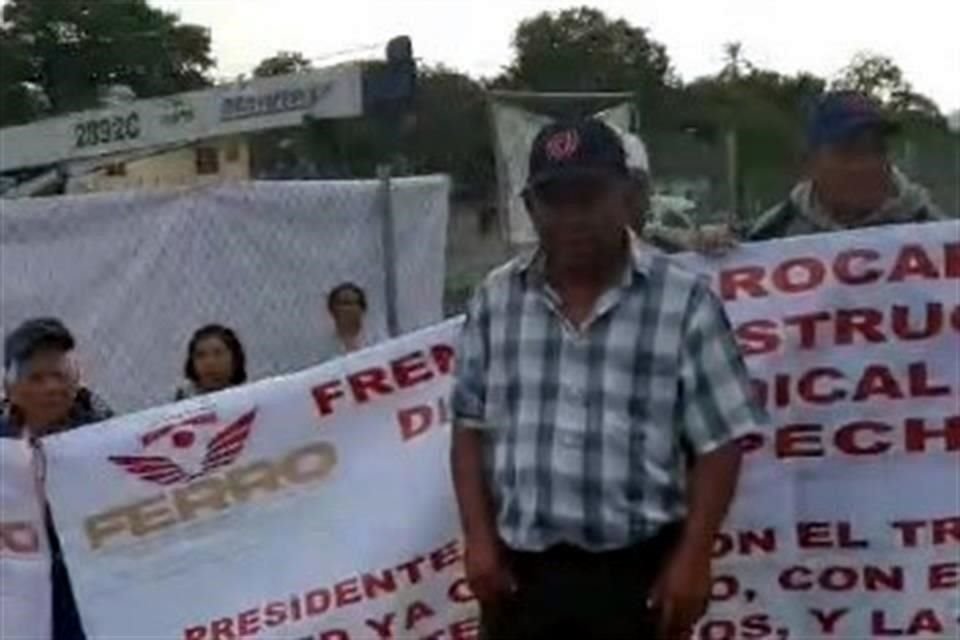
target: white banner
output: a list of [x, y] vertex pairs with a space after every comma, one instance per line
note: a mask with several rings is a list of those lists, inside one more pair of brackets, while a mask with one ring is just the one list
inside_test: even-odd
[[84, 429], [46, 441], [49, 490], [88, 636], [92, 638], [174, 638], [205, 640], [247, 637], [339, 640], [390, 637], [467, 638], [477, 623], [462, 576], [457, 518], [446, 461], [449, 436], [447, 404], [457, 320], [310, 371]]
[[317, 118], [337, 118], [358, 116], [363, 112], [361, 70], [359, 64], [349, 63], [324, 69], [220, 85], [216, 87], [159, 98], [137, 100], [126, 104], [85, 111], [0, 130], [0, 172], [23, 168], [168, 145], [186, 144], [198, 140], [278, 127], [299, 126], [307, 115]]
[[[449, 371], [457, 320], [311, 371], [47, 439], [48, 489], [88, 632], [94, 637], [154, 637], [214, 640], [237, 638], [474, 638], [477, 620], [460, 574], [457, 521], [447, 464]], [[764, 437], [744, 443], [750, 450], [734, 512], [717, 542], [713, 608], [695, 636], [699, 640], [754, 638], [955, 638], [958, 633], [960, 520], [960, 367], [960, 224], [953, 222], [796, 239], [745, 247], [719, 264], [689, 263], [713, 271], [773, 423]]]
[[[247, 351], [248, 371], [253, 379], [306, 369], [337, 353], [326, 298], [331, 288], [347, 280], [364, 287], [369, 299], [368, 328], [372, 335], [385, 335], [385, 263], [382, 243], [383, 191], [377, 181], [313, 181], [305, 182], [255, 182], [167, 192], [130, 192], [7, 201], [0, 210], [0, 280], [3, 284], [0, 326], [4, 334], [29, 316], [59, 316], [74, 332], [87, 383], [121, 411], [169, 402], [182, 379], [187, 344], [191, 333], [206, 323], [221, 323], [236, 329]], [[399, 328], [405, 333], [434, 323], [442, 318], [449, 183], [444, 176], [393, 179], [391, 192], [395, 234]]]
[[32, 450], [25, 440], [0, 437], [0, 638], [7, 640], [43, 640], [51, 637], [51, 602], [50, 559], [36, 474], [32, 463]]
[[772, 419], [770, 432], [747, 443], [749, 450], [738, 499], [715, 551], [718, 559], [710, 619], [698, 629], [697, 640], [733, 640], [743, 638], [956, 638], [960, 632], [960, 281], [960, 223], [954, 221], [798, 238], [746, 246], [718, 264], [695, 259], [689, 263], [711, 272], [736, 330], [755, 384]]

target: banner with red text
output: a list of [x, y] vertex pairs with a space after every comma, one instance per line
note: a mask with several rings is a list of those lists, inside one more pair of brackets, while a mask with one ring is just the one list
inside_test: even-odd
[[462, 575], [458, 520], [446, 463], [449, 437], [448, 404], [456, 320], [305, 372], [123, 418], [46, 440], [47, 485], [88, 637], [95, 638], [160, 638], [194, 640], [245, 638], [340, 640], [409, 637], [461, 640], [475, 636], [478, 622]]
[[45, 532], [43, 511], [39, 497], [37, 479], [32, 460], [32, 451], [26, 440], [0, 437], [0, 638], [7, 640], [43, 640], [51, 638], [51, 602], [50, 559]]
[[[49, 493], [88, 633], [93, 637], [154, 637], [212, 640], [259, 637], [328, 640], [380, 638], [474, 639], [476, 615], [462, 580], [456, 514], [447, 462], [449, 431], [446, 399], [457, 320], [315, 369], [47, 439]], [[749, 451], [738, 498], [717, 545], [713, 607], [694, 637], [705, 640], [780, 638], [955, 638], [958, 632], [960, 568], [960, 224], [955, 222], [826, 235], [745, 246], [721, 262], [687, 258], [690, 267], [711, 272], [730, 315], [760, 395], [773, 420], [768, 431], [744, 443]]]
[[711, 273], [733, 323], [758, 393], [773, 422], [767, 432], [744, 443], [748, 451], [737, 502], [717, 545], [713, 604], [708, 618], [694, 637], [704, 640], [760, 638], [956, 638], [960, 632], [960, 266], [960, 223], [949, 222], [813, 236], [745, 246], [720, 262], [688, 257], [688, 265]]

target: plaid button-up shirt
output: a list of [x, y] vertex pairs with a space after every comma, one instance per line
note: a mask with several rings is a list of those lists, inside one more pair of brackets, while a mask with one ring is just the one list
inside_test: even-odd
[[670, 258], [633, 244], [630, 261], [619, 284], [603, 294], [584, 325], [575, 328], [560, 311], [560, 299], [546, 282], [541, 254], [518, 259], [492, 272], [474, 295], [461, 338], [453, 403], [456, 427], [483, 430], [489, 483], [494, 498], [499, 533], [511, 549], [537, 551], [562, 542], [597, 551], [626, 547], [654, 535], [662, 526], [682, 520], [686, 514], [687, 451], [702, 455], [760, 426], [764, 416], [752, 400], [748, 376], [722, 305], [709, 289], [708, 282], [676, 266]]

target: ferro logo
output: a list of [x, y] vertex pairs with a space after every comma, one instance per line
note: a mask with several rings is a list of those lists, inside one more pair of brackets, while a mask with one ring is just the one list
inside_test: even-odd
[[[204, 455], [196, 468], [188, 470], [169, 457], [160, 455], [140, 455], [110, 456], [109, 460], [144, 481], [162, 485], [173, 485], [191, 481], [219, 468], [232, 464], [242, 453], [249, 438], [256, 413], [254, 408], [219, 431], [207, 443]], [[185, 458], [198, 442], [198, 432], [211, 430], [217, 423], [217, 414], [211, 411], [159, 426], [141, 437], [142, 451], [153, 450], [168, 441], [173, 451]]]
[[[329, 442], [312, 442], [271, 459], [260, 459], [241, 465], [235, 464], [245, 449], [257, 412], [254, 408], [214, 434], [204, 448], [197, 446], [207, 430], [216, 429], [219, 422], [216, 413], [208, 411], [160, 425], [141, 436], [141, 449], [150, 451], [164, 447], [172, 451], [170, 456], [154, 455], [110, 456], [110, 461], [141, 480], [162, 487], [163, 491], [147, 498], [90, 515], [85, 520], [85, 533], [91, 548], [95, 550], [123, 539], [140, 539], [172, 527], [223, 512], [258, 497], [265, 498], [295, 487], [316, 484], [326, 479], [337, 464], [337, 451]], [[187, 459], [192, 449], [196, 449], [196, 463], [191, 465]]]

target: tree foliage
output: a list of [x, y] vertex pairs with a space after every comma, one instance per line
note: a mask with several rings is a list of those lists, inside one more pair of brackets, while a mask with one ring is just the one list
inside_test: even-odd
[[622, 19], [613, 20], [597, 9], [582, 7], [553, 13], [545, 12], [520, 23], [513, 38], [514, 60], [494, 83], [499, 87], [519, 90], [577, 92], [599, 92], [624, 91], [637, 93], [640, 112], [654, 118], [658, 112], [664, 88], [675, 82], [665, 46], [651, 38], [645, 29], [634, 26]]
[[268, 77], [306, 71], [312, 68], [312, 63], [300, 52], [281, 51], [273, 56], [262, 60], [252, 72], [253, 76], [258, 77]]
[[95, 107], [101, 91], [110, 85], [127, 85], [139, 97], [149, 97], [198, 88], [210, 84], [206, 73], [215, 65], [210, 53], [210, 36], [208, 30], [199, 26], [181, 23], [177, 15], [152, 8], [143, 0], [10, 0], [3, 8], [3, 25], [0, 33], [0, 124], [7, 125], [26, 121], [36, 117]]
[[860, 51], [841, 72], [832, 84], [832, 88], [856, 91], [872, 97], [895, 114], [908, 117], [912, 115], [933, 120], [942, 124], [943, 116], [936, 104], [928, 97], [916, 92], [900, 67], [891, 57]]

